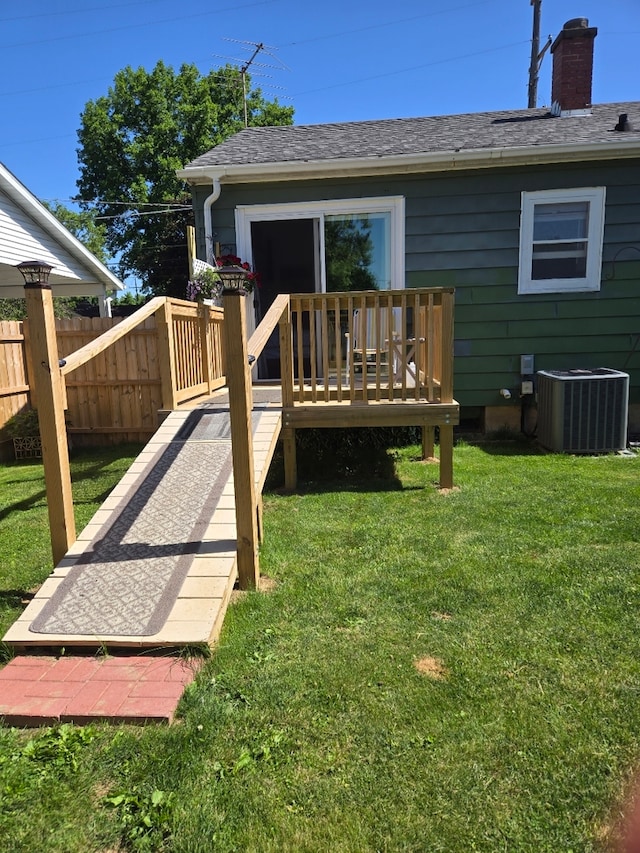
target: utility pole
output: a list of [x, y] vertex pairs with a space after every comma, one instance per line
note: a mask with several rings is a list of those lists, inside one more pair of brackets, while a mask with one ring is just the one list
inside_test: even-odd
[[545, 45], [541, 51], [539, 46], [540, 36], [540, 24], [541, 6], [542, 0], [530, 0], [530, 5], [533, 6], [533, 28], [532, 37], [531, 58], [529, 72], [528, 97], [528, 108], [535, 108], [537, 105], [537, 92], [539, 69], [544, 55], [551, 45], [552, 40], [550, 35]]
[[533, 28], [531, 54], [531, 59], [529, 71], [528, 100], [528, 108], [535, 108], [537, 105], [537, 95], [538, 73], [539, 66], [538, 63], [540, 23], [541, 0], [530, 0], [533, 7]]

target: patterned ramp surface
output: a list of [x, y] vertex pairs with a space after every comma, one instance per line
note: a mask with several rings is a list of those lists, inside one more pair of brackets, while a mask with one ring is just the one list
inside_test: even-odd
[[[193, 410], [181, 424], [170, 441], [162, 445], [132, 484], [91, 542], [29, 625], [31, 636], [63, 635], [95, 637], [149, 637], [160, 632], [175, 602], [225, 487], [232, 475], [229, 413], [223, 402]], [[269, 401], [258, 398], [253, 416], [254, 430]]]
[[143, 636], [157, 633], [164, 623], [189, 569], [190, 563], [218, 501], [222, 486], [231, 474], [231, 448], [215, 443], [173, 442], [161, 453], [149, 472], [142, 475], [95, 541], [94, 546], [68, 574], [30, 627], [34, 633]]

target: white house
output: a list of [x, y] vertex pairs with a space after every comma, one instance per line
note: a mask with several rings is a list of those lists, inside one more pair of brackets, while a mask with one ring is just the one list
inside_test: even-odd
[[0, 164], [0, 298], [20, 298], [24, 296], [24, 281], [16, 265], [24, 261], [41, 260], [52, 266], [49, 280], [53, 296], [98, 297], [101, 317], [110, 315], [108, 296], [111, 292], [125, 290], [125, 285], [114, 275], [73, 235], [54, 216], [7, 168]]

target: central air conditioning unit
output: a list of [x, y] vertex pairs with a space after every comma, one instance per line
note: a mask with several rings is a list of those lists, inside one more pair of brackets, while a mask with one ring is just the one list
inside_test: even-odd
[[629, 375], [611, 368], [559, 370], [538, 371], [537, 376], [538, 420], [538, 440], [542, 446], [555, 452], [578, 453], [603, 453], [626, 449], [627, 443]]

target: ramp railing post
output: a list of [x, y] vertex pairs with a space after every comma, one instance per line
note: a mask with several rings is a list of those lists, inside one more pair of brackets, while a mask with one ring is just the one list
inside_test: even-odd
[[64, 412], [64, 379], [61, 372], [57, 345], [51, 288], [47, 281], [51, 267], [43, 262], [33, 262], [18, 265], [25, 279], [25, 293], [33, 374], [37, 398], [37, 408], [43, 459], [52, 553], [55, 566], [60, 562], [76, 539], [76, 534], [67, 439]]
[[256, 588], [259, 578], [258, 543], [259, 539], [258, 514], [254, 468], [252, 418], [252, 396], [251, 373], [247, 349], [245, 291], [225, 289], [223, 293], [224, 320], [223, 331], [227, 383], [229, 391], [235, 505], [236, 513], [238, 576], [241, 589]]
[[198, 318], [201, 354], [201, 364], [202, 374], [200, 378], [202, 382], [206, 384], [209, 396], [212, 392], [212, 376], [211, 337], [209, 319], [210, 311], [209, 306], [199, 302], [198, 307]]
[[[281, 370], [282, 406], [285, 412], [293, 407], [294, 397], [293, 336], [291, 310], [291, 304], [290, 300], [279, 321], [280, 360]], [[285, 424], [282, 430], [282, 439], [284, 459], [285, 479], [285, 489], [292, 491], [296, 488], [297, 480], [296, 446], [295, 429]]]
[[173, 411], [177, 406], [177, 383], [173, 336], [173, 320], [170, 300], [166, 297], [156, 316], [161, 382], [162, 406], [165, 411]]

